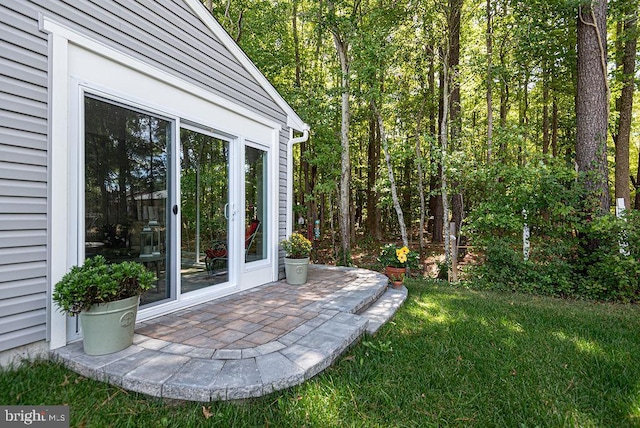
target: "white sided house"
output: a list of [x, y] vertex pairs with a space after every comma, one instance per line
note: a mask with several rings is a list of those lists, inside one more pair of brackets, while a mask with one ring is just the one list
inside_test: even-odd
[[158, 275], [157, 285], [142, 296], [139, 321], [277, 280], [282, 274], [278, 243], [291, 229], [291, 146], [308, 137], [308, 128], [198, 0], [8, 0], [0, 3], [0, 362], [3, 366], [18, 357], [45, 354], [81, 337], [75, 319], [61, 314], [51, 300], [53, 286], [71, 267], [94, 255], [102, 255], [112, 262], [131, 260], [141, 262]]

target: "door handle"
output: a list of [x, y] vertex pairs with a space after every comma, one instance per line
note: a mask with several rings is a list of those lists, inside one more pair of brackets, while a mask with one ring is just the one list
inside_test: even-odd
[[174, 205], [172, 209], [174, 215], [177, 215], [178, 211], [178, 206], [176, 205]]

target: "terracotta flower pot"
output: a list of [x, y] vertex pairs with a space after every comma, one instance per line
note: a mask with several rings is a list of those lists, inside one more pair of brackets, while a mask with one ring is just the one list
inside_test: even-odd
[[388, 277], [394, 289], [395, 288], [402, 288], [406, 272], [406, 267], [397, 267], [387, 266], [385, 269], [385, 273]]

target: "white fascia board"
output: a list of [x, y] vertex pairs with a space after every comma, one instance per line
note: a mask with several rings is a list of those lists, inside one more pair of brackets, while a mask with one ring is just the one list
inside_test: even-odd
[[72, 29], [46, 16], [40, 16], [40, 29], [50, 34], [54, 34], [67, 40], [76, 45], [142, 73], [221, 107], [269, 127], [278, 129], [282, 128], [282, 124], [258, 114], [241, 105], [232, 102], [196, 85], [187, 82], [179, 77], [166, 72], [126, 54], [79, 33]]
[[251, 75], [265, 90], [278, 105], [287, 115], [287, 126], [295, 129], [299, 131], [309, 130], [309, 125], [303, 121], [269, 81], [255, 65], [238, 45], [205, 7], [203, 3], [199, 0], [183, 0], [212, 32]]

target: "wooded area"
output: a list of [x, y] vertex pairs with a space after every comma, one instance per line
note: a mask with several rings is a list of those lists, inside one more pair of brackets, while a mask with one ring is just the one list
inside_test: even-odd
[[[447, 244], [449, 220], [460, 229], [466, 216], [496, 196], [479, 187], [478, 173], [490, 172], [499, 183], [522, 179], [515, 170], [535, 174], [540, 165], [548, 165], [557, 180], [565, 180], [565, 171], [574, 171], [589, 197], [582, 197], [581, 214], [588, 217], [610, 212], [615, 198], [624, 198], [626, 207], [640, 208], [640, 172], [639, 168], [640, 120], [633, 106], [638, 104], [637, 30], [638, 0], [587, 1], [535, 0], [203, 0], [207, 7], [287, 100], [311, 126], [311, 138], [296, 149], [295, 210], [310, 226], [319, 218], [325, 237], [335, 237], [336, 262], [349, 265], [351, 244], [360, 235], [401, 241], [422, 249], [426, 242]], [[507, 210], [521, 218], [522, 206], [510, 206]]]

